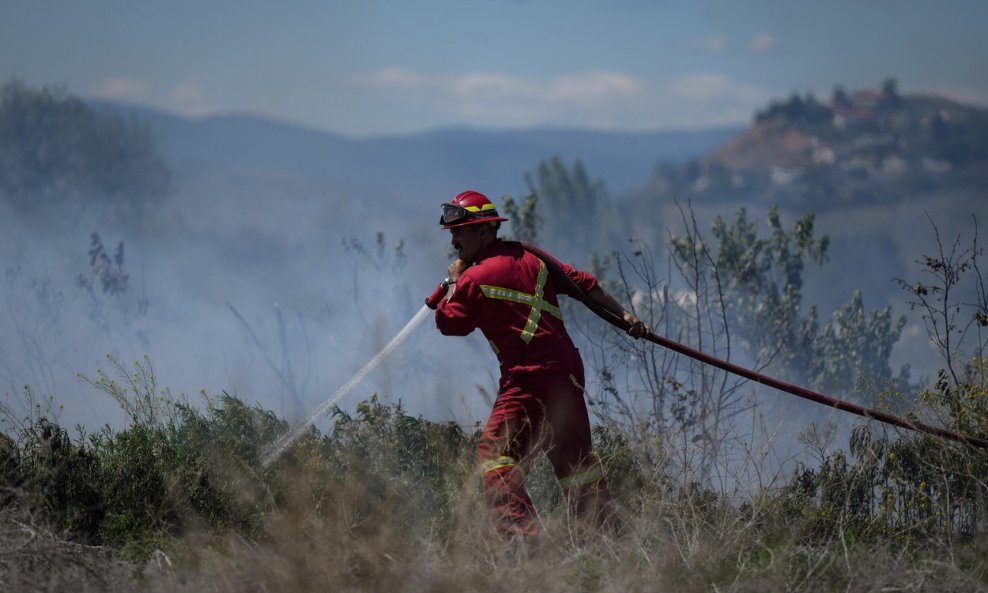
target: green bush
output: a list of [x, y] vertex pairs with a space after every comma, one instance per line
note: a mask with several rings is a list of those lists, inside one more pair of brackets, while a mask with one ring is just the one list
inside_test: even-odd
[[[235, 534], [252, 545], [298, 545], [300, 557], [309, 554], [305, 541], [342, 544], [334, 562], [353, 562], [353, 583], [380, 559], [375, 547], [392, 556], [412, 541], [455, 550], [485, 522], [474, 451], [479, 433], [409, 415], [401, 404], [384, 404], [373, 395], [350, 412], [334, 407], [326, 434], [311, 429], [267, 468], [260, 461], [289, 426], [271, 412], [245, 403], [230, 393], [207, 397], [200, 408], [157, 388], [153, 366], [145, 359], [128, 368], [111, 359], [113, 377], [99, 371], [91, 383], [116, 399], [131, 418], [126, 427], [71, 439], [50, 415], [38, 411], [30, 421], [11, 422], [0, 440], [1, 506], [28, 510], [66, 538], [106, 546], [119, 558], [144, 561], [204, 533], [224, 555], [223, 534]], [[802, 466], [777, 488], [724, 492], [696, 482], [676, 481], [667, 475], [673, 453], [665, 442], [635, 440], [615, 426], [595, 426], [593, 439], [613, 495], [628, 515], [634, 554], [680, 558], [693, 582], [728, 584], [732, 582], [764, 583], [768, 588], [794, 588], [806, 580], [846, 588], [851, 578], [838, 569], [850, 558], [864, 559], [893, 550], [902, 558], [951, 560], [982, 575], [988, 462], [985, 452], [914, 434], [885, 434], [880, 427], [865, 425], [855, 430], [846, 450], [831, 450], [814, 466]], [[983, 380], [954, 385], [944, 378], [924, 394], [913, 413], [927, 422], [935, 415], [948, 429], [980, 434], [988, 427], [988, 404]], [[545, 460], [539, 461], [526, 481], [531, 494], [556, 536], [570, 522], [561, 519], [562, 495]], [[604, 582], [620, 569], [604, 556], [587, 559], [588, 575], [575, 577], [579, 583]], [[564, 545], [578, 556], [586, 544], [576, 537]]]
[[65, 430], [46, 417], [41, 417], [26, 428], [20, 436], [18, 461], [14, 478], [15, 500], [21, 500], [29, 511], [41, 514], [71, 537], [87, 542], [98, 542], [98, 529], [105, 512], [104, 496], [100, 489], [100, 464], [93, 451], [82, 442], [72, 442]]
[[405, 530], [417, 527], [442, 527], [451, 518], [456, 502], [456, 496], [472, 470], [473, 439], [453, 422], [437, 423], [408, 415], [401, 404], [384, 405], [373, 395], [369, 400], [358, 403], [352, 415], [337, 407], [332, 410], [333, 429], [320, 439], [317, 448], [318, 459], [329, 488], [357, 485], [366, 492], [353, 510], [359, 522], [388, 508], [396, 522], [395, 527]]
[[[778, 497], [784, 515], [791, 521], [800, 520], [804, 535], [820, 540], [830, 540], [836, 534], [871, 543], [891, 539], [905, 546], [922, 547], [956, 540], [970, 541], [977, 536], [984, 537], [983, 528], [988, 522], [988, 451], [948, 441], [923, 433], [889, 433], [879, 424], [860, 425], [853, 431], [847, 452], [841, 450], [828, 454], [817, 468], [800, 467]], [[969, 435], [988, 435], [988, 386], [977, 380], [951, 384], [945, 372], [941, 372], [934, 386], [921, 394], [917, 408], [907, 412], [908, 417], [928, 423], [937, 422], [950, 432]], [[904, 400], [904, 396], [893, 394], [888, 399]]]

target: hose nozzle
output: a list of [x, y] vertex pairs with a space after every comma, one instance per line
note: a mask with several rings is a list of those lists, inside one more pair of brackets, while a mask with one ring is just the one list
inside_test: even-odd
[[437, 309], [438, 305], [441, 300], [447, 293], [449, 283], [445, 280], [439, 284], [434, 292], [429, 297], [425, 299], [425, 303], [428, 308], [433, 310]]

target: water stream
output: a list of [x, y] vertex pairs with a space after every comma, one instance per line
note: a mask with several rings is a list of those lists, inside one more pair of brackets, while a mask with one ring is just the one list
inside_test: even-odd
[[370, 373], [407, 338], [414, 329], [431, 313], [431, 309], [424, 305], [391, 340], [385, 347], [381, 350], [345, 384], [341, 387], [330, 397], [321, 404], [304, 420], [295, 425], [291, 430], [280, 438], [262, 458], [262, 467], [266, 468], [294, 443], [315, 423], [329, 413], [333, 406], [363, 382]]

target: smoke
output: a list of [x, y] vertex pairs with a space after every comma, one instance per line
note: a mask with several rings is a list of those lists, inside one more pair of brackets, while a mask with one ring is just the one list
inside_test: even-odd
[[[62, 425], [82, 424], [90, 429], [126, 421], [114, 403], [79, 378], [106, 366], [107, 354], [127, 364], [148, 355], [156, 367], [159, 384], [200, 404], [196, 394], [229, 392], [294, 421], [304, 417], [345, 382], [404, 325], [444, 274], [447, 237], [428, 226], [377, 210], [373, 216], [353, 205], [373, 202], [368, 196], [334, 194], [324, 189], [302, 191], [290, 184], [244, 182], [234, 176], [196, 177], [195, 170], [175, 169], [176, 193], [138, 223], [127, 225], [93, 214], [73, 220], [24, 218], [0, 203], [0, 291], [0, 399], [18, 414], [39, 413], [26, 409], [25, 385], [43, 405], [50, 396], [53, 413], [60, 404]], [[346, 408], [376, 392], [383, 401], [402, 401], [411, 411], [472, 424], [483, 414], [476, 387], [496, 371], [496, 363], [482, 339], [445, 340], [426, 323], [340, 405]], [[423, 199], [423, 220], [433, 221], [424, 212], [437, 204]], [[94, 262], [94, 232], [102, 247]]]
[[[459, 182], [415, 179], [426, 156], [457, 170], [457, 180], [467, 175], [440, 155], [425, 154], [415, 165], [336, 183], [337, 169], [320, 172], [315, 153], [325, 147], [314, 140], [302, 151], [275, 153], [277, 145], [239, 159], [224, 152], [236, 148], [226, 136], [222, 142], [187, 134], [182, 141], [161, 137], [163, 155], [172, 173], [171, 194], [139, 218], [126, 223], [93, 209], [80, 215], [23, 216], [0, 199], [0, 400], [24, 415], [24, 387], [29, 385], [36, 400], [62, 404], [62, 424], [120, 424], [126, 420], [114, 403], [79, 379], [105, 365], [107, 353], [125, 362], [151, 357], [161, 384], [198, 402], [195, 394], [229, 392], [294, 421], [302, 420], [349, 379], [401, 329], [446, 272], [449, 236], [434, 228], [437, 203], [465, 188]], [[496, 392], [499, 369], [486, 341], [477, 333], [462, 339], [441, 337], [428, 320], [339, 405], [348, 407], [376, 392], [383, 401], [401, 401], [412, 413], [471, 425], [487, 415], [485, 394]], [[855, 213], [834, 209], [818, 216], [819, 231], [833, 236], [830, 262], [807, 272], [806, 301], [827, 314], [862, 287], [869, 311], [892, 301], [898, 314], [907, 310], [890, 279], [909, 274], [916, 259], [935, 245], [917, 246], [916, 236], [927, 226], [923, 207], [915, 202]], [[935, 362], [925, 335], [912, 318], [896, 352], [896, 360]], [[729, 218], [741, 204], [721, 202], [695, 206], [699, 228], [706, 229], [716, 214]], [[657, 227], [680, 218], [671, 205], [657, 205], [657, 215], [637, 222]], [[97, 233], [109, 263], [92, 260], [93, 234]], [[985, 210], [979, 196], [954, 209]], [[521, 183], [522, 167], [503, 186]], [[593, 376], [588, 376], [590, 393], [601, 389]], [[654, 236], [665, 236], [666, 228], [652, 228]], [[292, 169], [295, 153], [305, 164]], [[580, 343], [588, 364], [592, 351]]]

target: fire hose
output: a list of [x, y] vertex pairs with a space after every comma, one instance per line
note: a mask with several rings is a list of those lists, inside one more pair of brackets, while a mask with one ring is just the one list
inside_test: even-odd
[[[787, 393], [830, 407], [901, 428], [933, 435], [945, 439], [988, 450], [988, 439], [955, 433], [947, 430], [849, 402], [775, 378], [724, 360], [649, 331], [642, 338], [673, 351], [728, 372]], [[552, 256], [536, 247], [519, 242], [520, 246], [544, 262], [555, 282], [565, 287], [567, 292], [604, 320], [626, 332], [631, 327], [624, 319], [595, 302], [566, 275]], [[433, 310], [445, 293], [446, 287], [441, 285], [426, 302]]]

